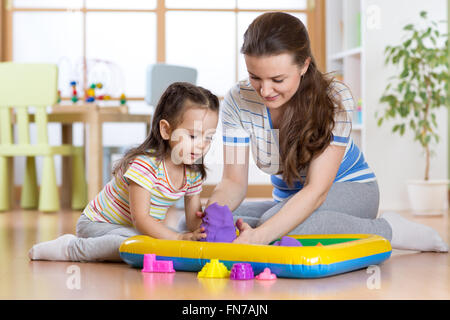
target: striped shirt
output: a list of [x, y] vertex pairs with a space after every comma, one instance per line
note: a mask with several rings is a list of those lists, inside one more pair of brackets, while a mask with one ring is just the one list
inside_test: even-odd
[[[280, 170], [279, 140], [278, 130], [273, 128], [270, 113], [263, 100], [253, 88], [248, 80], [238, 82], [226, 95], [221, 105], [221, 113], [224, 145], [233, 146], [250, 146], [256, 165], [264, 172], [271, 175], [271, 181], [274, 188], [272, 195], [275, 201], [281, 201], [302, 189], [303, 185], [299, 180], [295, 182], [293, 187], [289, 187], [283, 180], [282, 175], [277, 174]], [[343, 110], [336, 109], [335, 116], [335, 125], [332, 132], [333, 138], [330, 145], [346, 146], [345, 153], [334, 182], [353, 181], [362, 183], [376, 180], [375, 175], [366, 162], [362, 153], [354, 143], [350, 135], [352, 127], [352, 114], [355, 104], [353, 97], [348, 87], [341, 82], [333, 81], [329, 90], [331, 95], [338, 98], [342, 102]], [[304, 169], [301, 173], [302, 178], [307, 177]]]
[[88, 204], [83, 213], [91, 220], [94, 221], [133, 226], [129, 201], [129, 180], [133, 181], [151, 193], [149, 215], [157, 219], [163, 220], [169, 207], [170, 207], [183, 196], [191, 196], [201, 192], [203, 181], [199, 172], [194, 172], [185, 165], [184, 184], [180, 189], [176, 190], [173, 186], [168, 176], [164, 162], [145, 155], [140, 155], [133, 160], [124, 175], [120, 175], [120, 177], [115, 177], [109, 182], [105, 186], [99, 194]]

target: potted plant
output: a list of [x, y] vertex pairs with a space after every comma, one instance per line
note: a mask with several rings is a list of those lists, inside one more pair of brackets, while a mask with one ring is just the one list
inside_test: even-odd
[[387, 106], [380, 117], [377, 112], [378, 126], [381, 126], [384, 120], [391, 120], [394, 124], [392, 130], [403, 136], [406, 130], [411, 130], [414, 134], [414, 141], [420, 143], [425, 155], [425, 167], [423, 180], [408, 181], [408, 192], [412, 210], [414, 214], [430, 215], [441, 214], [448, 207], [448, 180], [430, 180], [429, 174], [430, 168], [430, 159], [433, 154], [431, 147], [432, 142], [439, 143], [439, 137], [437, 130], [436, 111], [441, 108], [448, 108], [449, 104], [448, 89], [448, 83], [450, 79], [448, 61], [448, 34], [442, 34], [439, 30], [437, 22], [429, 20], [426, 11], [420, 12], [421, 21], [420, 25], [409, 24], [404, 27], [405, 37], [402, 43], [396, 46], [389, 46], [385, 47], [386, 65], [392, 64], [399, 70], [398, 74], [391, 77], [380, 100], [381, 104], [386, 102]]

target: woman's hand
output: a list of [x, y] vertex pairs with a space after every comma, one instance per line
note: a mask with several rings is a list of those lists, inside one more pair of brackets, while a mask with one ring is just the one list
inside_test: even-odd
[[258, 229], [256, 229], [252, 228], [249, 224], [245, 222], [241, 219], [236, 220], [236, 225], [239, 231], [239, 236], [232, 242], [234, 243], [251, 244], [266, 244], [260, 236], [259, 233]]
[[192, 232], [180, 233], [177, 239], [178, 240], [197, 241], [201, 240], [206, 238], [205, 228], [203, 227], [199, 227], [199, 228]]

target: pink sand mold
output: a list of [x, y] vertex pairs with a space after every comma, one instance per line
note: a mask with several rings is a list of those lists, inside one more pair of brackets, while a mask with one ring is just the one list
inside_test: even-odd
[[249, 280], [254, 278], [254, 275], [253, 270], [250, 263], [234, 263], [232, 267], [230, 274], [230, 279], [235, 280]]
[[156, 255], [154, 254], [144, 254], [144, 260], [142, 272], [146, 272], [165, 273], [171, 273], [175, 272], [172, 261], [160, 261], [156, 260]]
[[205, 210], [205, 215], [203, 218], [203, 222], [201, 226], [205, 228], [206, 238], [199, 241], [216, 242], [224, 242], [229, 243], [233, 241], [236, 237], [236, 231], [233, 219], [233, 215], [227, 205], [221, 206], [216, 202], [207, 207]]
[[262, 272], [254, 278], [256, 278], [258, 280], [273, 280], [277, 279], [277, 278], [276, 274], [271, 273], [271, 272], [270, 268], [265, 268], [263, 272]]
[[281, 239], [273, 243], [274, 246], [302, 246], [302, 244], [297, 240], [291, 237], [285, 236], [284, 235]]

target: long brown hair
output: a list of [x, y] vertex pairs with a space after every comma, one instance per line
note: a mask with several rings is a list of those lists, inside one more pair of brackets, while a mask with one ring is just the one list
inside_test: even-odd
[[[219, 109], [219, 101], [216, 95], [204, 88], [185, 82], [175, 82], [168, 87], [162, 95], [157, 105], [153, 116], [151, 129], [145, 141], [140, 145], [127, 151], [123, 158], [114, 166], [113, 175], [117, 177], [125, 173], [131, 161], [136, 157], [140, 155], [147, 155], [162, 160], [171, 153], [169, 141], [162, 138], [160, 131], [160, 121], [164, 119], [169, 123], [172, 128], [176, 128], [177, 125], [182, 122], [182, 118], [184, 113], [188, 107], [194, 105], [195, 107], [206, 108], [218, 113]], [[206, 169], [202, 158], [201, 163], [197, 163], [187, 166], [193, 170], [201, 173], [203, 179], [206, 179]]]
[[292, 187], [294, 180], [302, 181], [301, 170], [306, 169], [314, 158], [324, 151], [331, 141], [334, 124], [335, 104], [341, 107], [341, 102], [334, 100], [329, 91], [330, 85], [333, 79], [329, 75], [320, 73], [311, 51], [309, 36], [305, 26], [300, 20], [290, 14], [279, 12], [270, 12], [258, 16], [250, 25], [244, 35], [244, 40], [241, 53], [251, 56], [271, 56], [286, 53], [291, 54], [295, 62], [299, 67], [303, 67], [307, 59], [311, 59], [308, 69], [302, 77], [298, 90], [286, 104], [283, 111], [280, 128], [280, 155], [281, 167], [278, 173], [282, 173], [284, 181]]

